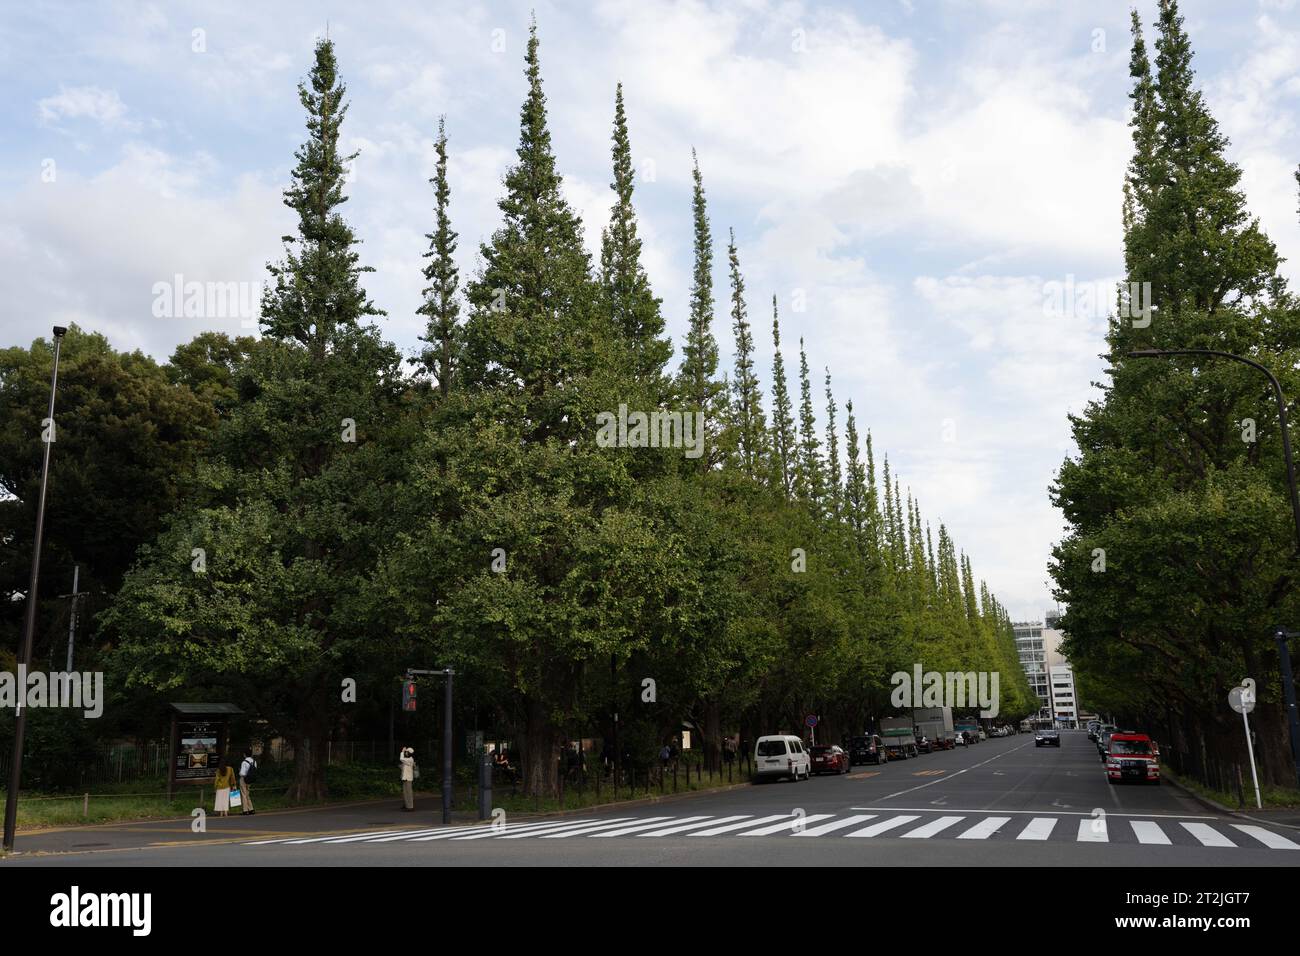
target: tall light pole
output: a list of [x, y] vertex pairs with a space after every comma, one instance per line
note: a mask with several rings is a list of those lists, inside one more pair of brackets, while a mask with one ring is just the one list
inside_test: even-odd
[[[61, 342], [67, 328], [55, 326], [53, 332], [55, 346], [47, 415], [43, 423], [45, 443], [38, 503], [30, 581], [26, 599], [24, 638], [18, 663], [21, 668], [30, 663], [32, 656], [38, 592], [39, 572], [43, 535], [43, 526], [51, 448], [55, 439], [54, 410]], [[26, 686], [18, 686], [12, 764], [4, 817], [3, 849], [8, 852], [13, 850], [16, 825], [17, 804], [20, 785], [26, 715], [25, 700]]]
[[[1203, 349], [1188, 349], [1166, 350], [1148, 349], [1128, 352], [1130, 358], [1148, 358], [1178, 355], [1203, 355], [1229, 359], [1249, 366], [1263, 373], [1268, 379], [1272, 387], [1278, 410], [1285, 464], [1296, 535], [1296, 554], [1300, 557], [1300, 494], [1297, 489], [1296, 475], [1289, 435], [1286, 398], [1275, 375], [1263, 365], [1249, 358], [1217, 350]], [[1300, 717], [1297, 713], [1297, 704], [1288, 642], [1288, 638], [1297, 634], [1278, 624], [1274, 629], [1274, 637], [1277, 644], [1289, 727], [1290, 742], [1298, 786], [1300, 786]]]

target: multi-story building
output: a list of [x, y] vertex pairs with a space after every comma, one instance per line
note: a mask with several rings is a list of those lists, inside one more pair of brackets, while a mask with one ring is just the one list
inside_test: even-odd
[[1020, 663], [1026, 674], [1030, 686], [1041, 702], [1038, 718], [1058, 726], [1077, 727], [1079, 712], [1072, 669], [1059, 648], [1065, 634], [1055, 627], [1060, 616], [1050, 612], [1046, 616], [1047, 625], [1037, 622], [1014, 623], [1015, 637]]

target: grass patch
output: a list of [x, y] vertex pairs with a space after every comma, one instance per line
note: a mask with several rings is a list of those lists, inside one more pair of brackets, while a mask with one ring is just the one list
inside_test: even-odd
[[[1162, 763], [1161, 770], [1162, 776], [1170, 778], [1188, 790], [1200, 796], [1214, 801], [1230, 808], [1255, 809], [1255, 802], [1253, 785], [1249, 779], [1243, 781], [1243, 805], [1235, 791], [1227, 792], [1208, 786], [1192, 778], [1178, 774]], [[1260, 786], [1260, 797], [1265, 809], [1293, 809], [1300, 808], [1300, 792], [1293, 788], [1270, 786]]]

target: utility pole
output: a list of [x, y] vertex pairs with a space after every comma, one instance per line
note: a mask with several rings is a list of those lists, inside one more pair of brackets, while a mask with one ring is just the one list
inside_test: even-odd
[[[44, 423], [44, 449], [35, 528], [30, 582], [26, 597], [24, 636], [18, 663], [21, 667], [31, 663], [38, 598], [39, 570], [43, 536], [43, 526], [51, 451], [55, 438], [54, 409], [61, 344], [67, 328], [54, 326], [54, 355], [47, 415]], [[26, 687], [19, 687], [17, 700], [12, 764], [6, 803], [2, 846], [5, 851], [12, 851], [15, 837], [17, 808], [20, 785], [26, 716], [25, 697]]]
[[66, 670], [70, 674], [73, 668], [75, 633], [77, 621], [79, 574], [79, 565], [74, 564], [74, 579], [69, 616], [69, 629]]

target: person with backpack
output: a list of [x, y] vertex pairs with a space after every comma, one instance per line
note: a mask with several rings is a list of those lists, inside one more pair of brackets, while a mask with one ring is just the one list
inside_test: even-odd
[[251, 815], [255, 813], [251, 792], [251, 784], [255, 778], [257, 767], [257, 763], [253, 756], [251, 748], [245, 750], [239, 771], [239, 778], [242, 806], [241, 815]]

